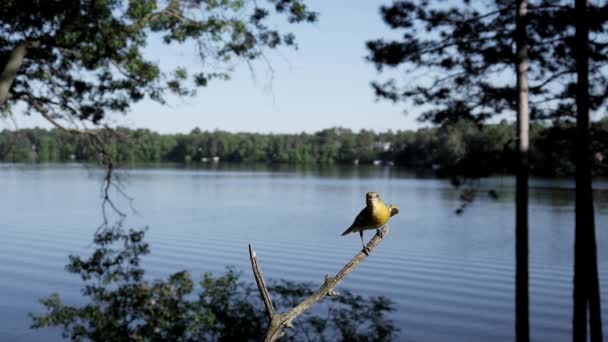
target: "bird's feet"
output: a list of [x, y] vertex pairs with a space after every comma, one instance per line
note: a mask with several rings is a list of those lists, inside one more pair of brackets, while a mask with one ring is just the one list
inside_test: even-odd
[[365, 255], [368, 256], [370, 256], [368, 255], [372, 252], [371, 251], [367, 246], [363, 246], [363, 250], [362, 250]]
[[377, 235], [381, 238], [383, 238], [384, 234], [382, 230], [382, 226], [381, 228], [378, 228], [377, 231]]

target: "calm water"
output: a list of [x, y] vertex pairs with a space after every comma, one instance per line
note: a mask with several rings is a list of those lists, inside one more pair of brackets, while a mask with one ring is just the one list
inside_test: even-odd
[[[150, 226], [148, 237], [153, 252], [144, 261], [151, 277], [159, 277], [184, 268], [199, 274], [205, 271], [221, 273], [228, 264], [244, 270], [243, 278], [253, 280], [246, 244], [254, 243], [266, 277], [321, 283], [325, 272], [336, 273], [361, 247], [357, 235], [339, 237], [364, 204], [365, 191], [378, 191], [387, 202], [399, 205], [402, 213], [392, 219], [390, 235], [369, 259], [341, 285], [362, 294], [385, 295], [394, 300], [398, 310], [392, 317], [401, 330], [398, 341], [513, 341], [514, 245], [513, 181], [509, 178], [495, 178], [482, 182], [482, 189], [497, 188], [501, 196], [498, 201], [487, 198], [484, 190], [462, 217], [452, 213], [459, 203], [458, 193], [444, 180], [420, 178], [396, 169], [377, 168], [300, 170], [296, 169], [204, 170], [163, 168], [131, 170], [122, 174], [122, 179], [138, 213], [130, 218], [130, 224]], [[36, 300], [58, 290], [67, 302], [79, 301], [79, 279], [63, 271], [69, 253], [85, 254], [95, 228], [100, 222], [100, 199], [101, 173], [81, 166], [0, 166], [0, 341], [58, 340], [60, 335], [57, 330], [29, 331], [28, 312], [42, 312]], [[570, 341], [573, 227], [573, 185], [570, 181], [532, 180], [530, 193], [531, 323], [532, 339], [538, 341]], [[595, 183], [596, 217], [605, 332], [608, 326], [608, 182], [600, 180]]]

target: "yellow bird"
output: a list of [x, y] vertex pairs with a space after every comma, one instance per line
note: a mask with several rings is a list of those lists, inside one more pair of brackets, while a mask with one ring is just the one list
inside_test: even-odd
[[366, 207], [359, 213], [350, 227], [342, 233], [342, 236], [350, 233], [359, 232], [364, 250], [366, 250], [366, 246], [363, 242], [363, 231], [368, 230], [377, 229], [385, 225], [391, 217], [399, 213], [399, 210], [397, 206], [389, 205], [387, 206], [382, 200], [378, 194], [374, 192], [368, 192], [366, 195]]

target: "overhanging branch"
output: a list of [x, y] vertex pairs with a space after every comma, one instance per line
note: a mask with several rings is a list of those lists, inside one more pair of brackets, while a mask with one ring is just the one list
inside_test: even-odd
[[83, 135], [89, 137], [93, 147], [98, 151], [100, 158], [100, 163], [106, 167], [103, 186], [102, 190], [103, 194], [102, 209], [103, 222], [100, 226], [97, 231], [104, 227], [108, 224], [108, 217], [106, 207], [109, 205], [112, 210], [119, 216], [121, 221], [125, 219], [127, 215], [119, 209], [110, 197], [110, 189], [112, 185], [123, 195], [130, 201], [133, 199], [129, 197], [113, 182], [115, 162], [113, 157], [107, 150], [104, 142], [97, 131], [86, 129], [71, 128], [63, 125], [53, 117], [53, 112], [46, 105], [54, 103], [50, 100], [45, 98], [39, 98], [27, 93], [19, 94], [19, 98], [25, 101], [41, 114], [41, 116], [57, 128], [68, 133]]
[[81, 129], [68, 127], [62, 124], [54, 118], [49, 109], [42, 104], [45, 103], [52, 102], [47, 99], [35, 97], [32, 95], [27, 93], [23, 93], [19, 97], [29, 104], [40, 113], [41, 116], [55, 127], [61, 130], [69, 133], [73, 133], [92, 136], [96, 135], [96, 131], [85, 129]]

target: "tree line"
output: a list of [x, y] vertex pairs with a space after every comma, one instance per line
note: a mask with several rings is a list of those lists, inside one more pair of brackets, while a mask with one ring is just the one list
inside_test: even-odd
[[[370, 164], [377, 163], [422, 169], [435, 170], [439, 175], [456, 174], [475, 177], [497, 172], [511, 173], [516, 152], [513, 123], [503, 122], [481, 126], [471, 121], [462, 120], [436, 127], [378, 133], [370, 130], [353, 131], [345, 128], [332, 128], [313, 133], [287, 134], [235, 133], [223, 131], [202, 131], [196, 128], [187, 134], [161, 134], [145, 129], [132, 129], [122, 128], [110, 131], [100, 130], [96, 132], [107, 141], [106, 149], [118, 162], [124, 164], [155, 162], [190, 163], [212, 163], [215, 156], [220, 162], [251, 163], [322, 164]], [[32, 128], [13, 131], [7, 130], [0, 131], [0, 162], [92, 162], [96, 160], [98, 152], [94, 145], [88, 143], [89, 137], [85, 135], [77, 135], [57, 129]], [[532, 124], [530, 133], [531, 141], [530, 166], [532, 174], [539, 176], [565, 176], [574, 174], [574, 148], [575, 126], [572, 121], [555, 121], [552, 125]], [[602, 158], [608, 153], [608, 119], [603, 119], [591, 125], [592, 144], [591, 149], [594, 153], [593, 172], [597, 175], [608, 175], [608, 167]]]

